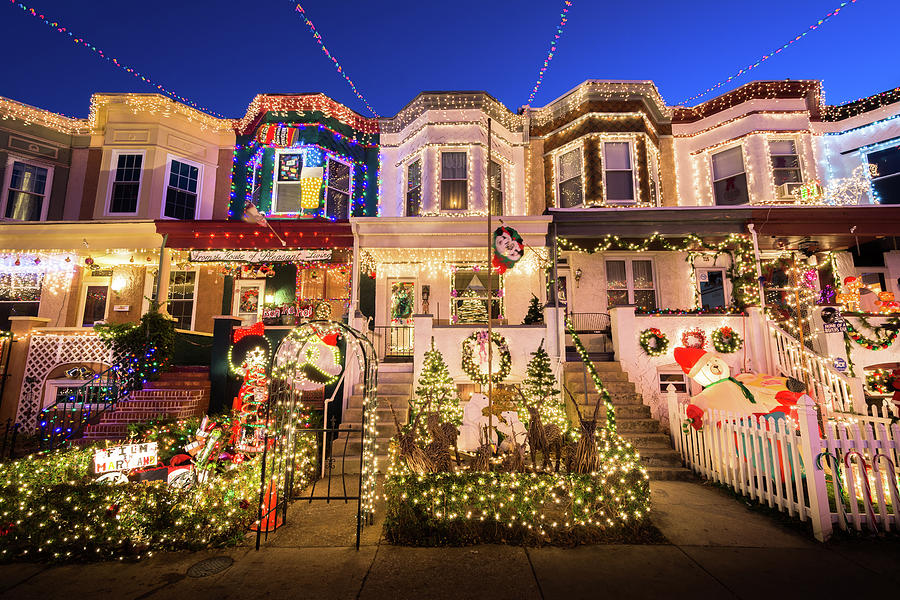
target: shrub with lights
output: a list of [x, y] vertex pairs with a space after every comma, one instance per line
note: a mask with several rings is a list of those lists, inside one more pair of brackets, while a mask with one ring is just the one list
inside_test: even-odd
[[[240, 454], [226, 441], [233, 425], [231, 417], [216, 418], [209, 427], [224, 431], [222, 447], [211, 454], [206, 477], [185, 488], [167, 484], [166, 480], [134, 481], [118, 484], [100, 482], [91, 475], [95, 448], [40, 453], [0, 465], [0, 560], [41, 560], [54, 561], [141, 558], [162, 550], [190, 550], [229, 545], [237, 543], [257, 519], [259, 507], [260, 461], [258, 456]], [[132, 428], [133, 442], [157, 442], [159, 460], [164, 463], [183, 453], [200, 425], [199, 418], [174, 422], [144, 424]], [[295, 490], [308, 483], [315, 460], [315, 436], [296, 436]], [[305, 418], [297, 426], [308, 427]]]
[[[436, 411], [440, 416], [441, 421], [457, 426], [462, 423], [462, 411], [459, 404], [457, 390], [442, 354], [436, 347], [432, 337], [430, 349], [425, 352], [423, 364], [414, 397], [411, 402], [411, 411], [413, 420], [418, 415]], [[420, 428], [419, 435], [425, 435], [425, 419], [421, 418], [418, 422]]]
[[143, 315], [138, 323], [104, 324], [95, 325], [95, 329], [100, 337], [113, 353], [113, 362], [120, 367], [119, 375], [125, 378], [125, 385], [128, 390], [140, 389], [146, 382], [156, 379], [160, 373], [168, 368], [174, 352], [175, 340], [175, 322], [159, 311], [159, 303], [152, 302], [149, 311]]

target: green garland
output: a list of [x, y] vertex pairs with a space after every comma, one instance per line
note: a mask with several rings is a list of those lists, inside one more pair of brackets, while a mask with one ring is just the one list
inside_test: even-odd
[[665, 354], [669, 347], [670, 341], [666, 335], [657, 328], [649, 328], [641, 332], [639, 338], [639, 344], [646, 354], [652, 357], [656, 357]]
[[[481, 384], [486, 384], [488, 380], [488, 375], [482, 372], [474, 360], [474, 345], [480, 335], [487, 335], [487, 331], [476, 331], [462, 341], [462, 368], [472, 381]], [[496, 384], [501, 382], [509, 375], [511, 368], [511, 357], [508, 345], [504, 337], [493, 331], [491, 337], [491, 343], [495, 343], [500, 352], [500, 362], [498, 370], [491, 373], [491, 381]]]
[[615, 408], [613, 404], [609, 393], [599, 376], [588, 353], [574, 329], [571, 319], [566, 317], [566, 327], [573, 340], [574, 345], [590, 375], [597, 391], [606, 409], [606, 428], [611, 432], [615, 433], [617, 429], [615, 414]]
[[[891, 318], [884, 325], [878, 326], [873, 326], [865, 317], [860, 315], [859, 318], [862, 326], [866, 327], [875, 333], [875, 339], [870, 339], [861, 334], [850, 322], [845, 315], [844, 320], [846, 327], [845, 337], [855, 342], [866, 349], [876, 351], [889, 348], [894, 342], [900, 332], [900, 329], [889, 329], [885, 326], [889, 324], [895, 327], [900, 325], [900, 318], [896, 317]], [[887, 330], [887, 335], [883, 334]]]
[[[586, 249], [565, 238], [557, 238], [560, 249], [588, 253], [605, 252], [611, 250], [626, 250], [632, 252], [643, 252], [654, 246], [670, 251], [688, 252], [687, 260], [693, 269], [694, 257], [700, 252], [714, 252], [716, 257], [720, 254], [728, 254], [731, 259], [731, 265], [728, 269], [728, 276], [732, 285], [732, 298], [734, 306], [739, 309], [759, 303], [758, 287], [755, 258], [752, 242], [749, 236], [742, 234], [731, 234], [721, 243], [707, 242], [695, 234], [688, 234], [678, 243], [670, 242], [656, 232], [640, 243], [625, 242], [619, 236], [608, 234], [592, 249]], [[695, 288], [695, 303], [700, 292]]]
[[727, 354], [737, 352], [743, 346], [743, 341], [739, 334], [732, 328], [727, 326], [723, 326], [714, 330], [711, 336], [714, 348], [718, 352]]

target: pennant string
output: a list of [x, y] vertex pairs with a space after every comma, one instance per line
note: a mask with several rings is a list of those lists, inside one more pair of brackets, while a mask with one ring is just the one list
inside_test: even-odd
[[565, 0], [563, 9], [560, 15], [560, 22], [558, 23], [554, 37], [551, 42], [547, 56], [544, 60], [535, 84], [528, 99], [529, 106], [533, 101], [539, 88], [541, 85], [546, 72], [556, 52], [558, 43], [566, 24], [568, 20], [568, 13], [570, 8], [573, 4], [573, 0]]

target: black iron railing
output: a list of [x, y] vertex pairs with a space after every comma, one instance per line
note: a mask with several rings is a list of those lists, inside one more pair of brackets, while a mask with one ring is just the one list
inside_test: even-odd
[[412, 359], [414, 350], [413, 346], [414, 336], [414, 327], [411, 325], [392, 325], [388, 326], [374, 326], [375, 342], [379, 358], [386, 359]]

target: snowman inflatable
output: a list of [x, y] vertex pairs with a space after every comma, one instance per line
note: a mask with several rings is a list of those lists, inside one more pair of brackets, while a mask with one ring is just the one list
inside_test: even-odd
[[310, 331], [303, 331], [296, 329], [282, 343], [277, 350], [273, 363], [274, 371], [289, 380], [294, 388], [301, 391], [311, 391], [320, 389], [336, 381], [343, 370], [341, 355], [337, 342], [338, 333], [321, 331], [315, 328]]
[[692, 397], [686, 412], [694, 429], [702, 429], [704, 412], [709, 409], [727, 412], [739, 416], [791, 416], [796, 419], [796, 403], [804, 391], [803, 384], [795, 379], [761, 374], [744, 373], [731, 376], [729, 367], [722, 358], [701, 349], [679, 347], [674, 350], [674, 357], [685, 373], [704, 388], [702, 392]]

